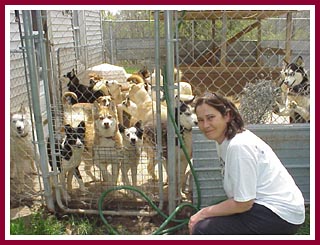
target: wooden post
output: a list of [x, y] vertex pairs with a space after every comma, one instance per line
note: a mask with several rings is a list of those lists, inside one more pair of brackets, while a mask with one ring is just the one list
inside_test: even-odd
[[220, 66], [226, 67], [227, 53], [227, 15], [224, 11], [223, 13], [222, 16], [222, 43], [221, 47], [220, 62]]
[[288, 12], [287, 14], [286, 29], [286, 33], [285, 50], [286, 50], [285, 59], [288, 62], [290, 62], [291, 58], [291, 46], [292, 32], [293, 28], [292, 19], [292, 12]]
[[262, 62], [262, 56], [263, 52], [262, 54], [261, 43], [262, 36], [261, 27], [261, 19], [259, 19], [258, 31], [257, 36], [258, 34], [257, 41], [257, 52], [256, 56], [257, 54], [256, 60], [257, 58], [257, 66], [261, 67], [263, 65]]

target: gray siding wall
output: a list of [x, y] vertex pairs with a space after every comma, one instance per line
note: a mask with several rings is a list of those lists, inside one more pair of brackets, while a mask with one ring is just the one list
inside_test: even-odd
[[88, 10], [84, 12], [85, 19], [85, 23], [84, 28], [85, 26], [86, 40], [86, 45], [88, 45], [88, 64], [90, 64], [90, 67], [102, 63], [104, 56], [103, 58], [102, 31], [102, 22], [101, 18], [100, 11], [96, 10]]
[[[19, 28], [18, 22], [15, 21], [15, 15], [13, 9], [10, 12], [10, 110], [13, 112], [17, 111], [20, 107], [21, 104], [28, 105], [28, 101], [26, 81], [22, 50], [20, 49], [21, 45], [20, 37]], [[23, 31], [22, 15], [20, 13], [21, 26]]]
[[[268, 143], [278, 156], [284, 165], [288, 170], [301, 190], [305, 199], [306, 204], [310, 203], [310, 124], [292, 124], [290, 125], [249, 125], [247, 128], [258, 135], [261, 138]], [[201, 194], [201, 208], [226, 198], [223, 188], [220, 164], [218, 159], [215, 141], [211, 141], [206, 139], [197, 127], [193, 129], [193, 165], [197, 176]], [[195, 185], [193, 187], [193, 202], [197, 204], [197, 191]]]

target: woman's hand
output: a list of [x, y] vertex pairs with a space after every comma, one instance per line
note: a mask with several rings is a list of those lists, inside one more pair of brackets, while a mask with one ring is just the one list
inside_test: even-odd
[[202, 209], [192, 216], [190, 218], [188, 226], [189, 228], [189, 232], [191, 235], [195, 224], [199, 222], [199, 221], [204, 219], [207, 217], [204, 214], [204, 209], [206, 208]]
[[189, 231], [191, 235], [194, 228], [194, 225], [201, 220], [202, 220], [209, 217], [224, 216], [230, 215], [238, 213], [242, 213], [247, 211], [251, 209], [254, 202], [254, 199], [244, 202], [238, 202], [233, 200], [235, 199], [231, 198], [215, 205], [209, 206], [202, 209], [192, 216], [190, 217], [189, 224]]

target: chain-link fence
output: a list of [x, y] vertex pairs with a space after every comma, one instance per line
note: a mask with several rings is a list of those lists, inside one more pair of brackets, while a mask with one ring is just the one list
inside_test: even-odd
[[[230, 96], [239, 107], [247, 123], [285, 123], [308, 122], [310, 109], [308, 91], [293, 91], [295, 85], [284, 85], [284, 75], [283, 60], [293, 64], [300, 55], [304, 61], [297, 73], [302, 72], [306, 86], [311, 82], [308, 73], [310, 66], [310, 11], [279, 11], [273, 10], [245, 11], [181, 11], [175, 12], [176, 28], [175, 34], [176, 40], [176, 64], [182, 72], [182, 80], [192, 84], [194, 94], [199, 95], [206, 91], [218, 92], [226, 96]], [[150, 21], [104, 21], [106, 49], [111, 62], [124, 66], [147, 66], [152, 70], [155, 66], [154, 47], [154, 29], [152, 11]], [[165, 62], [165, 44], [163, 22], [159, 26], [160, 44], [160, 63], [163, 68]]]
[[[175, 66], [181, 73], [179, 83], [184, 82], [191, 85], [193, 95], [200, 95], [205, 91], [217, 92], [230, 97], [239, 108], [246, 122], [254, 124], [308, 122], [310, 109], [309, 94], [305, 86], [295, 87], [300, 84], [309, 84], [310, 52], [310, 11], [260, 11], [174, 11], [174, 48]], [[62, 140], [66, 134], [64, 127], [67, 122], [66, 117], [70, 106], [63, 103], [64, 92], [70, 91], [70, 78], [62, 77], [73, 70], [82, 84], [87, 85], [91, 90], [90, 77], [93, 73], [107, 80], [118, 80], [124, 94], [128, 94], [127, 77], [145, 67], [152, 73], [158, 65], [163, 71], [168, 68], [166, 49], [167, 42], [162, 12], [158, 27], [154, 20], [154, 11], [149, 11], [149, 20], [125, 20], [103, 21], [98, 21], [99, 11], [79, 12], [78, 11], [40, 11], [46, 18], [45, 28], [47, 62], [48, 68], [44, 68], [39, 41], [35, 35], [35, 42], [39, 83], [40, 106], [43, 117], [43, 131], [53, 140]], [[53, 185], [50, 195], [55, 193], [59, 202], [63, 202], [62, 207], [74, 211], [80, 208], [90, 212], [96, 212], [99, 196], [110, 186], [134, 183], [157, 203], [161, 203], [166, 198], [168, 189], [163, 183], [167, 178], [166, 171], [155, 166], [162, 161], [167, 149], [158, 144], [139, 146], [133, 155], [131, 151], [117, 153], [106, 146], [100, 146], [96, 143], [86, 148], [79, 168], [85, 188], [81, 189], [81, 183], [73, 179], [70, 200], [63, 200], [63, 190], [59, 181], [59, 168], [54, 168], [48, 172]], [[28, 64], [23, 42], [24, 32], [19, 30], [19, 20], [21, 13], [16, 14], [12, 11], [10, 17], [11, 36], [10, 59], [10, 107], [12, 112], [18, 112], [21, 104], [31, 108], [32, 101], [28, 92]], [[124, 190], [110, 197], [103, 206], [113, 214], [118, 214], [114, 210], [132, 209], [136, 212], [143, 210], [148, 216], [152, 213], [142, 200], [131, 192]], [[29, 183], [24, 183], [24, 193], [37, 193], [38, 198], [43, 195], [41, 180], [33, 173], [38, 171], [37, 147], [30, 153], [23, 149], [14, 150], [13, 155], [22, 151], [24, 156], [29, 155], [36, 160], [34, 169], [23, 171], [25, 176], [33, 180]], [[76, 127], [80, 117], [85, 121], [87, 134], [96, 130], [95, 121], [100, 118], [94, 115], [96, 108], [91, 104], [89, 108], [85, 106], [75, 114], [79, 118], [71, 123]], [[124, 168], [118, 167], [117, 185], [104, 180], [113, 175], [112, 163], [103, 169], [101, 162], [123, 162], [129, 157], [138, 167], [127, 172]], [[14, 168], [11, 175], [12, 207], [23, 204], [21, 192], [16, 191], [16, 185], [20, 180]], [[150, 159], [155, 170], [156, 178], [151, 178], [148, 166]], [[297, 69], [288, 65], [282, 67], [283, 58], [290, 63], [295, 61]], [[292, 84], [290, 78], [299, 73], [299, 82]], [[50, 93], [50, 103], [48, 104], [45, 97], [46, 85]], [[177, 203], [182, 200], [180, 192], [174, 198]], [[154, 110], [161, 101], [153, 99]], [[43, 75], [48, 77], [48, 86], [44, 82]], [[136, 180], [132, 179], [133, 171], [136, 171]], [[105, 95], [112, 95], [109, 87]], [[50, 132], [50, 123], [53, 127], [52, 136]], [[123, 173], [129, 173], [129, 181]], [[48, 116], [49, 110], [52, 115], [52, 121]], [[158, 34], [159, 42], [154, 42]], [[38, 143], [31, 139], [31, 144]], [[11, 136], [10, 143], [15, 142]], [[157, 90], [153, 83], [152, 89]], [[177, 183], [181, 184], [178, 178]]]

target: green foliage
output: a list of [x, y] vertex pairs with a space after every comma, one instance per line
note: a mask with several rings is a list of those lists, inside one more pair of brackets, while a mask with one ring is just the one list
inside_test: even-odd
[[297, 233], [297, 235], [310, 235], [310, 207], [308, 206], [306, 206], [306, 215], [304, 224], [301, 226]]
[[68, 234], [79, 235], [96, 235], [105, 234], [108, 232], [98, 216], [93, 216], [89, 217], [82, 215], [71, 214], [65, 215], [61, 217], [51, 214], [41, 209], [34, 213], [30, 217], [20, 218], [11, 221], [10, 226], [10, 234], [13, 235], [64, 235]]
[[19, 218], [10, 222], [10, 231], [11, 235], [59, 235], [64, 234], [64, 228], [62, 223], [58, 222], [57, 221], [55, 216], [46, 213], [41, 210], [40, 211], [35, 213], [30, 216], [32, 217], [23, 218]]
[[[109, 234], [107, 228], [100, 218], [100, 217], [94, 215], [90, 216], [75, 214], [66, 214], [62, 216], [54, 215], [43, 209], [40, 209], [29, 217], [12, 220], [10, 224], [10, 235], [64, 235], [68, 234], [77, 235], [102, 235]], [[130, 231], [131, 228], [125, 218], [118, 217], [113, 217], [114, 221], [112, 224], [119, 234], [128, 235], [133, 234]], [[310, 209], [308, 205], [306, 208], [306, 220], [299, 230], [297, 235], [310, 235]], [[137, 230], [147, 230], [146, 223], [136, 221], [135, 226]], [[176, 232], [178, 234], [188, 234], [188, 230], [185, 226], [182, 230]]]

